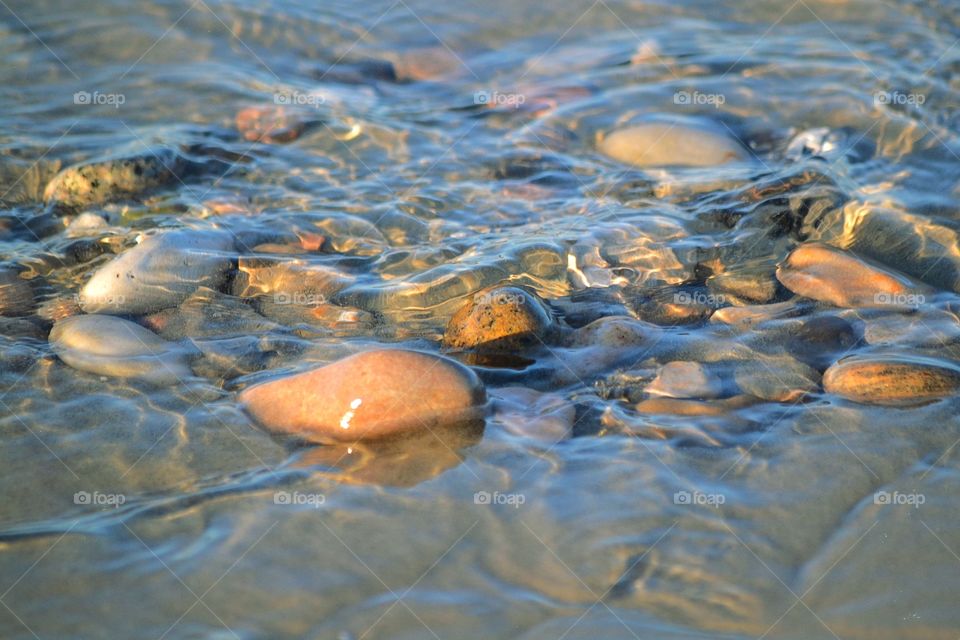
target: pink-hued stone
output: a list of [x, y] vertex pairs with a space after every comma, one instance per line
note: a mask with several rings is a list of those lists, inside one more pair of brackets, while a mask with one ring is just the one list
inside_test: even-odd
[[909, 306], [918, 301], [922, 302], [926, 288], [912, 282], [908, 277], [871, 264], [851, 253], [821, 243], [810, 243], [799, 245], [777, 269], [777, 278], [786, 288], [799, 295], [845, 308], [896, 306]]
[[383, 349], [356, 354], [328, 365], [250, 387], [239, 394], [239, 401], [256, 422], [271, 431], [296, 435], [316, 442], [352, 442], [390, 437], [457, 424], [481, 417], [486, 397], [483, 385], [472, 370], [450, 359], [421, 352], [396, 349]]

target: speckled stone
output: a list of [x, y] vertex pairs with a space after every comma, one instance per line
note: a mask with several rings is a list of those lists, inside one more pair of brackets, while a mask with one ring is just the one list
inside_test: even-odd
[[125, 199], [173, 182], [184, 172], [187, 162], [174, 148], [159, 147], [134, 154], [75, 164], [58, 173], [47, 185], [44, 192], [44, 201], [70, 207], [79, 207]]
[[235, 243], [230, 235], [222, 232], [203, 232], [188, 230], [174, 230], [143, 236], [138, 244], [96, 270], [80, 292], [80, 305], [87, 313], [142, 314], [177, 305], [201, 287], [217, 289], [222, 285], [233, 262], [232, 251]]
[[499, 287], [475, 294], [449, 321], [443, 339], [443, 346], [452, 349], [510, 350], [538, 344], [549, 339], [549, 335], [553, 330], [553, 316], [537, 295], [527, 290], [516, 287]]
[[955, 394], [960, 386], [960, 369], [942, 362], [924, 358], [869, 356], [858, 356], [841, 360], [829, 368], [823, 376], [824, 387], [826, 391], [860, 403], [890, 406], [907, 406], [924, 404]]

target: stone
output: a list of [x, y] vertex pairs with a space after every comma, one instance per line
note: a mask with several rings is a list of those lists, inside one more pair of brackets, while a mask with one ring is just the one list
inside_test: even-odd
[[658, 339], [662, 332], [659, 327], [627, 316], [609, 316], [596, 320], [572, 333], [567, 342], [569, 347], [577, 347], [635, 348], [650, 344]]
[[726, 303], [742, 305], [759, 304], [766, 304], [771, 302], [777, 297], [779, 286], [772, 272], [768, 273], [742, 273], [733, 272], [714, 275], [707, 279], [706, 286], [711, 293], [718, 297], [721, 303]]
[[50, 332], [49, 340], [54, 353], [71, 368], [103, 376], [140, 379], [159, 385], [170, 385], [185, 381], [193, 375], [187, 363], [191, 351], [181, 346], [164, 340], [142, 326], [127, 320], [107, 315], [78, 315], [58, 321]]
[[395, 80], [401, 82], [437, 81], [454, 77], [463, 73], [466, 67], [460, 57], [445, 46], [437, 45], [428, 47], [410, 49], [386, 56], [388, 61], [392, 64]]
[[75, 208], [127, 199], [173, 182], [185, 171], [187, 164], [185, 159], [177, 150], [170, 147], [158, 147], [76, 164], [61, 171], [47, 184], [44, 193], [45, 202]]
[[726, 324], [741, 329], [749, 328], [770, 321], [798, 315], [802, 310], [793, 300], [785, 302], [763, 305], [751, 305], [735, 307], [726, 307], [716, 310], [710, 318], [710, 322]]
[[640, 168], [675, 166], [680, 167], [708, 167], [735, 161], [745, 161], [750, 159], [749, 153], [736, 139], [720, 128], [706, 122], [687, 118], [675, 118], [662, 120], [653, 120], [613, 131], [604, 137], [599, 144], [599, 150], [605, 155], [620, 162]]
[[656, 378], [644, 389], [651, 395], [675, 398], [704, 399], [717, 398], [722, 392], [723, 388], [721, 380], [700, 363], [685, 361], [677, 361], [664, 364], [658, 372]]
[[173, 230], [140, 237], [140, 242], [98, 269], [82, 289], [80, 295], [80, 306], [86, 313], [144, 314], [177, 305], [201, 287], [219, 289], [233, 263], [232, 253], [234, 246], [232, 236], [223, 232], [203, 232], [187, 230]]
[[777, 270], [777, 278], [787, 288], [796, 294], [839, 307], [853, 308], [862, 307], [884, 307], [909, 308], [924, 303], [926, 288], [911, 281], [908, 277], [871, 264], [854, 254], [820, 243], [807, 243], [795, 248]]
[[699, 323], [708, 320], [713, 314], [720, 303], [720, 298], [699, 289], [690, 289], [670, 286], [662, 288], [640, 298], [634, 303], [637, 316], [642, 320], [663, 326], [670, 326]]
[[348, 442], [395, 437], [474, 420], [481, 416], [486, 397], [484, 387], [473, 371], [445, 357], [410, 350], [392, 349], [377, 349], [356, 354], [327, 365], [251, 386], [239, 394], [238, 401], [258, 424], [271, 431], [296, 436], [315, 442]]
[[742, 408], [756, 404], [757, 400], [753, 397], [742, 395], [710, 402], [700, 400], [671, 398], [663, 397], [644, 400], [635, 405], [635, 410], [642, 414], [658, 414], [684, 416], [722, 416]]
[[443, 339], [443, 347], [451, 349], [475, 349], [491, 351], [504, 350], [508, 351], [540, 344], [550, 339], [554, 323], [551, 313], [541, 299], [533, 292], [516, 287], [499, 287], [477, 293], [453, 315], [447, 326]]
[[349, 275], [327, 266], [300, 259], [282, 259], [239, 257], [238, 268], [231, 287], [231, 294], [243, 298], [259, 298], [265, 296], [272, 298], [275, 304], [283, 305], [316, 306], [328, 302], [332, 295], [349, 285], [354, 280]]
[[819, 390], [821, 376], [816, 370], [788, 356], [763, 357], [737, 364], [734, 370], [735, 381], [744, 392], [767, 401], [780, 402], [795, 402]]
[[866, 343], [873, 345], [908, 346], [937, 348], [960, 342], [960, 322], [955, 314], [946, 310], [925, 308], [913, 313], [891, 313], [880, 316], [864, 318], [863, 336]]
[[0, 315], [14, 317], [30, 315], [35, 307], [34, 292], [28, 281], [22, 278], [16, 270], [9, 268], [0, 268]]
[[841, 360], [830, 367], [823, 375], [824, 390], [858, 403], [888, 406], [913, 406], [925, 404], [953, 395], [960, 386], [960, 370], [954, 365], [930, 358], [895, 356], [853, 356]]
[[262, 142], [270, 144], [289, 143], [300, 137], [307, 127], [305, 121], [287, 107], [280, 105], [266, 105], [262, 106], [253, 106], [242, 109], [236, 114], [235, 123], [238, 130], [245, 140], [252, 142]]
[[250, 335], [262, 335], [283, 329], [279, 325], [262, 316], [241, 300], [210, 289], [201, 287], [176, 307], [168, 308], [152, 314], [146, 315], [140, 320], [142, 324], [165, 339], [172, 340]]

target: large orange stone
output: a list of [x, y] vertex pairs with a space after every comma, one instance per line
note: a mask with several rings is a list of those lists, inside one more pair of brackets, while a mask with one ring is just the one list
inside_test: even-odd
[[923, 302], [926, 288], [912, 282], [908, 277], [871, 264], [851, 253], [821, 243], [809, 243], [798, 246], [778, 268], [777, 277], [784, 286], [796, 294], [840, 307], [852, 308], [861, 307], [909, 307]]
[[926, 404], [956, 394], [960, 388], [960, 370], [951, 365], [926, 358], [908, 358], [892, 356], [867, 356], [846, 358], [830, 367], [824, 374], [823, 383], [826, 391], [859, 403], [892, 406], [910, 406]]
[[316, 442], [351, 442], [392, 437], [469, 422], [480, 417], [486, 399], [484, 386], [472, 370], [450, 359], [421, 352], [396, 349], [382, 349], [356, 354], [322, 367], [252, 386], [239, 394], [239, 401], [259, 424], [274, 432], [297, 435]]

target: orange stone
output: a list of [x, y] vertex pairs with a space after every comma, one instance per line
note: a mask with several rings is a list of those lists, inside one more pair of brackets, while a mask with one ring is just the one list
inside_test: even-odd
[[242, 109], [236, 114], [236, 126], [245, 139], [252, 142], [279, 143], [287, 143], [298, 139], [305, 129], [305, 124], [287, 109], [281, 106], [255, 106]]
[[486, 398], [484, 387], [473, 370], [445, 357], [414, 351], [395, 349], [381, 349], [356, 354], [325, 366], [252, 386], [239, 394], [239, 401], [256, 422], [271, 431], [299, 436], [315, 442], [352, 442], [393, 437], [470, 422], [480, 418]]
[[823, 383], [826, 391], [859, 403], [892, 406], [922, 405], [955, 394], [960, 387], [960, 369], [924, 358], [871, 357], [853, 357], [839, 361], [824, 372]]
[[853, 308], [857, 307], [912, 306], [923, 301], [922, 288], [912, 283], [908, 277], [873, 265], [851, 253], [821, 243], [811, 243], [798, 246], [777, 269], [777, 277], [784, 286], [796, 294], [840, 307]]

